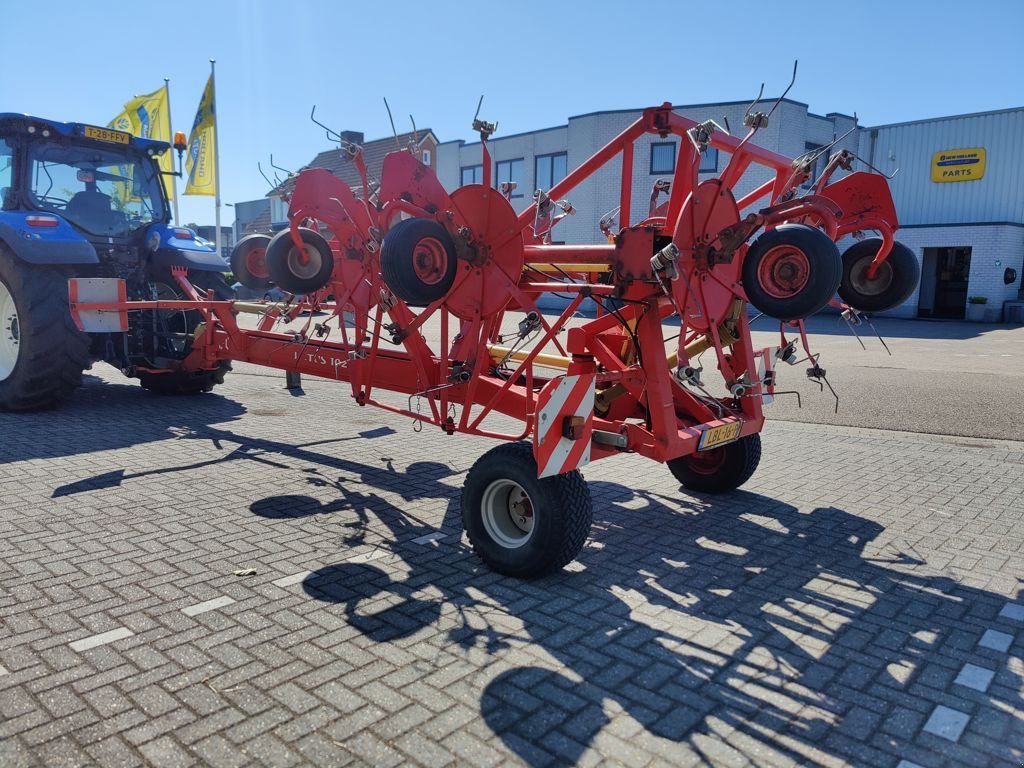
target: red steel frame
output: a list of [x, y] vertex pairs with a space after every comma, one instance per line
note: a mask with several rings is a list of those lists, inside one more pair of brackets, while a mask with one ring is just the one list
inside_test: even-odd
[[[856, 172], [829, 186], [836, 157], [808, 195], [794, 196], [810, 169], [750, 142], [753, 130], [742, 140], [682, 117], [667, 104], [645, 110], [642, 116], [546, 193], [557, 201], [616, 158], [621, 157], [619, 233], [608, 245], [548, 245], [533, 231], [537, 202], [518, 215], [488, 184], [468, 186], [447, 195], [428, 168], [403, 151], [387, 157], [379, 190], [374, 193], [360, 155], [355, 158], [364, 182], [361, 198], [323, 170], [299, 174], [289, 212], [295, 244], [300, 223], [314, 220], [330, 227], [335, 266], [332, 283], [289, 313], [312, 307], [332, 310], [342, 332], [342, 342], [310, 337], [311, 319], [298, 334], [272, 330], [281, 308], [267, 308], [256, 330], [238, 326], [235, 302], [207, 300], [181, 272], [175, 274], [186, 300], [72, 304], [73, 315], [85, 311], [194, 310], [204, 317], [184, 368], [212, 368], [219, 359], [237, 360], [347, 382], [358, 405], [373, 405], [443, 429], [509, 440], [528, 439], [536, 433], [537, 401], [541, 389], [559, 377], [550, 366], [563, 366], [565, 375], [593, 376], [600, 406], [588, 421], [592, 460], [627, 450], [661, 462], [695, 452], [704, 431], [739, 422], [736, 438], [760, 431], [763, 425], [762, 396], [772, 393], [775, 379], [756, 375], [759, 358], [768, 360], [768, 350], [753, 350], [738, 272], [749, 238], [758, 228], [803, 221], [822, 228], [833, 240], [860, 229], [877, 229], [884, 240], [875, 265], [888, 255], [898, 223], [884, 178]], [[379, 275], [379, 247], [385, 233], [403, 215], [436, 219], [458, 241], [460, 273], [448, 295], [417, 311], [391, 295]], [[631, 221], [632, 173], [634, 143], [646, 134], [681, 136], [681, 149], [664, 214]], [[712, 349], [729, 395], [714, 398], [681, 382], [672, 374], [703, 349]], [[498, 345], [505, 312], [536, 313], [537, 333], [532, 348], [511, 355]], [[701, 143], [730, 154], [728, 163], [713, 185], [698, 180]], [[669, 237], [680, 251], [678, 279], [653, 270], [650, 258]], [[771, 178], [735, 202], [730, 192], [752, 166], [769, 169]], [[557, 319], [544, 318], [534, 300], [546, 293], [575, 294]], [[570, 319], [588, 296], [600, 304], [597, 318], [570, 328]], [[441, 345], [431, 349], [419, 329], [436, 314], [441, 324]], [[667, 349], [662, 322], [675, 315], [681, 320], [675, 351]], [[495, 411], [522, 423], [521, 431], [500, 431], [488, 423]], [[377, 388], [410, 396], [407, 408], [380, 401], [374, 393]], [[709, 246], [727, 252], [732, 242], [732, 258], [714, 263]], [[624, 303], [618, 311], [605, 311], [603, 304], [612, 296]], [[484, 173], [490, 175], [490, 154], [482, 134]], [[763, 200], [767, 206], [741, 217], [739, 213]], [[572, 283], [549, 279], [559, 273], [573, 277]], [[424, 412], [411, 404], [414, 399], [429, 406]], [[456, 307], [454, 295], [472, 297]]]

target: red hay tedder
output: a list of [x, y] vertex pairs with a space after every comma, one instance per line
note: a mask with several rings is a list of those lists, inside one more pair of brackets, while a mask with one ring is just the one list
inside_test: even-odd
[[[617, 454], [636, 453], [665, 464], [685, 488], [710, 493], [732, 490], [748, 480], [759, 464], [763, 410], [775, 391], [775, 365], [810, 360], [809, 377], [824, 378], [801, 321], [831, 302], [845, 309], [879, 311], [901, 304], [917, 284], [917, 262], [910, 251], [892, 239], [898, 223], [885, 177], [857, 171], [831, 182], [837, 168], [849, 171], [856, 156], [844, 150], [834, 154], [812, 188], [803, 190], [816, 157], [786, 158], [750, 142], [770, 116], [753, 110], [746, 116], [747, 137], [738, 139], [711, 122], [695, 123], [664, 105], [645, 110], [640, 118], [551, 189], [535, 191], [533, 204], [519, 215], [491, 181], [487, 140], [495, 126], [475, 119], [483, 154], [483, 182], [447, 192], [430, 169], [408, 150], [386, 156], [378, 185], [370, 181], [358, 146], [342, 144], [363, 179], [358, 193], [325, 169], [304, 169], [294, 180], [288, 228], [275, 236], [253, 235], [238, 243], [232, 262], [239, 280], [259, 289], [268, 279], [304, 298], [291, 305], [215, 301], [178, 272], [174, 276], [186, 298], [174, 301], [125, 301], [115, 281], [73, 281], [72, 296], [100, 297], [71, 307], [79, 328], [110, 327], [113, 312], [127, 328], [127, 312], [190, 310], [199, 319], [180, 361], [164, 361], [169, 369], [210, 370], [230, 359], [347, 382], [357, 404], [381, 407], [451, 433], [467, 433], [509, 441], [485, 453], [469, 470], [462, 493], [462, 520], [475, 551], [494, 570], [523, 578], [558, 570], [574, 559], [587, 539], [592, 503], [579, 467]], [[622, 164], [617, 226], [602, 218], [606, 244], [549, 245], [552, 227], [572, 209], [565, 196], [615, 158]], [[659, 182], [646, 218], [631, 210], [634, 143], [646, 134], [682, 137], [680, 156], [670, 183]], [[781, 321], [779, 344], [762, 350], [753, 348], [746, 304]], [[698, 181], [699, 157], [710, 146], [730, 156], [719, 178]], [[307, 322], [302, 331], [275, 332], [277, 321], [314, 309], [333, 313], [327, 322]], [[752, 167], [768, 168], [771, 178], [738, 200], [732, 191]], [[558, 317], [542, 315], [536, 300], [552, 292], [568, 299]], [[704, 382], [697, 357], [712, 350], [722, 382]], [[836, 240], [873, 229], [881, 238], [861, 239], [840, 257]], [[595, 320], [572, 319], [587, 298], [597, 305]], [[408, 396], [407, 407], [378, 399], [380, 389]], [[259, 313], [257, 328], [239, 327], [239, 312]], [[427, 321], [440, 326], [440, 342], [432, 345], [423, 332]], [[328, 339], [330, 321], [337, 325], [339, 340]]]

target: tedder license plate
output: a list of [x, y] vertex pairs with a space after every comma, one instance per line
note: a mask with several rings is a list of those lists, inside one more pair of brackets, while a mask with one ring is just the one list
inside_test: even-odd
[[114, 143], [125, 144], [129, 144], [131, 140], [131, 135], [124, 132], [90, 126], [84, 126], [84, 136], [93, 139]]
[[742, 421], [736, 421], [705, 430], [702, 434], [698, 446], [698, 450], [708, 450], [733, 441], [739, 438], [742, 427]]

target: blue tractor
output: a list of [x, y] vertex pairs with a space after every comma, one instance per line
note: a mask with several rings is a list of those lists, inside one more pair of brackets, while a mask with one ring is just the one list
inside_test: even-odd
[[18, 114], [0, 113], [0, 410], [20, 411], [54, 407], [81, 385], [82, 372], [95, 361], [106, 361], [154, 392], [184, 394], [206, 392], [222, 381], [229, 366], [226, 361], [209, 370], [185, 371], [179, 363], [188, 355], [199, 317], [195, 312], [157, 310], [131, 313], [127, 332], [83, 333], [76, 328], [69, 313], [68, 278], [79, 277], [124, 279], [128, 298], [148, 300], [181, 298], [171, 271], [175, 266], [188, 268], [190, 282], [224, 299], [232, 295], [222, 275], [229, 267], [213, 246], [189, 229], [173, 226], [157, 157], [171, 149], [166, 143], [139, 138], [123, 132], [76, 123], [64, 123]]

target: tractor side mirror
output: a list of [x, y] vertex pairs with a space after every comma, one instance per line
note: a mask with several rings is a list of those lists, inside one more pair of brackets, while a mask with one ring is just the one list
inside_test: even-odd
[[1003, 275], [1004, 284], [1009, 285], [1013, 283], [1017, 280], [1017, 273], [1016, 269], [1012, 268], [1006, 268]]

